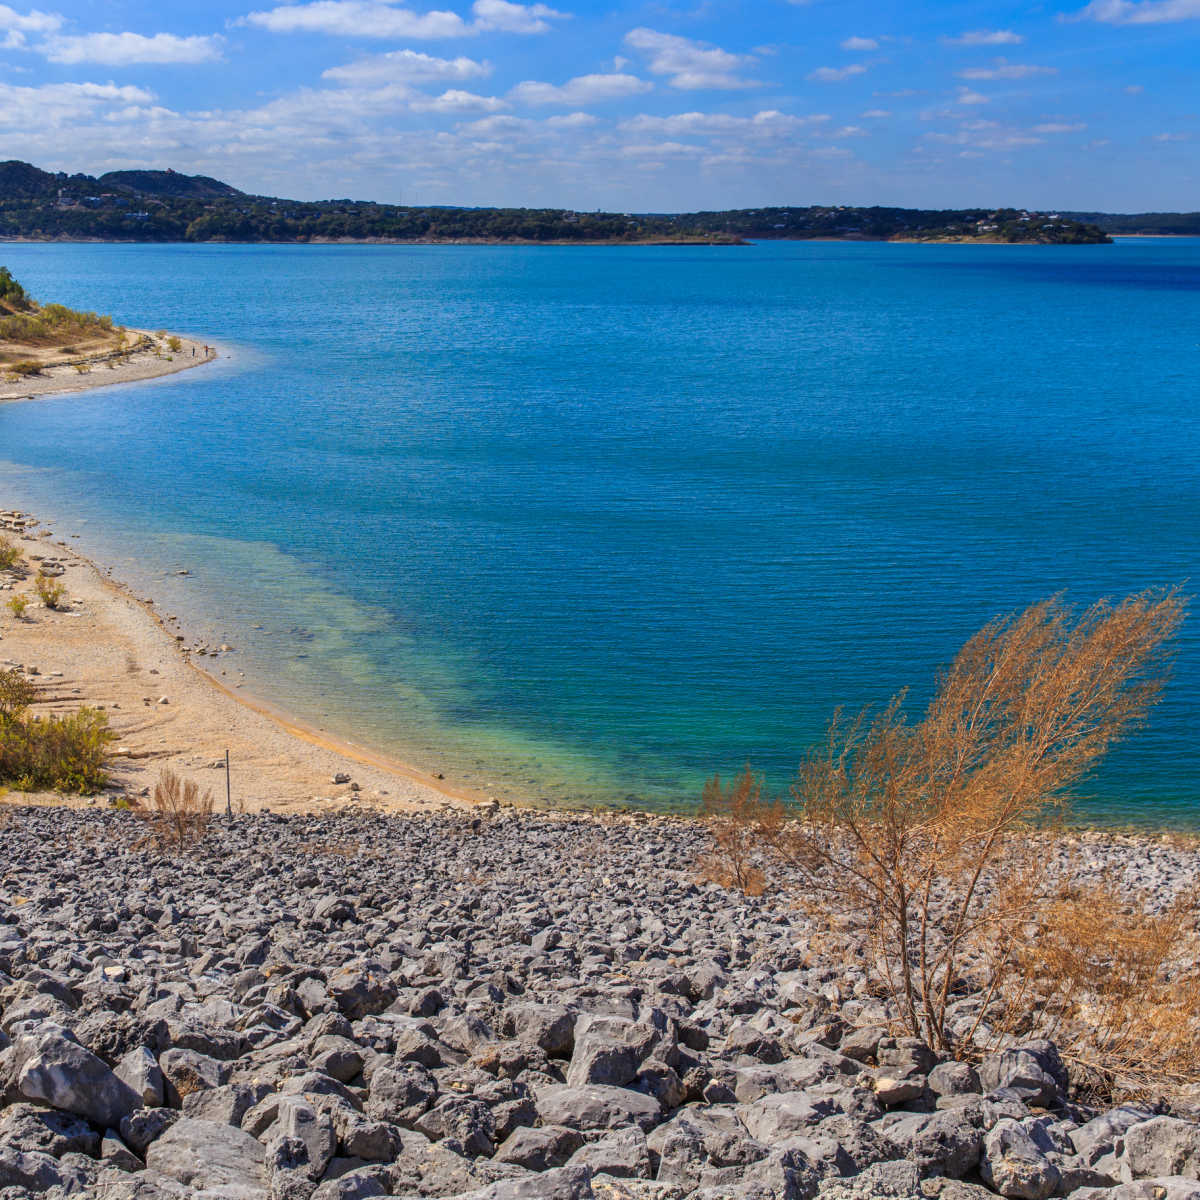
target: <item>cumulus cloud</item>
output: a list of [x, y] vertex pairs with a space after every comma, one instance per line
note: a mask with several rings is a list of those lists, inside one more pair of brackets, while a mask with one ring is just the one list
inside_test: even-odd
[[1023, 43], [1024, 37], [1010, 30], [975, 30], [966, 32], [956, 37], [948, 37], [942, 39], [945, 44], [968, 47], [977, 46], [1012, 45]]
[[667, 76], [672, 87], [684, 90], [704, 89], [733, 90], [759, 86], [757, 82], [743, 78], [740, 72], [758, 62], [754, 55], [732, 53], [710, 45], [680, 36], [662, 33], [643, 27], [629, 31], [625, 38], [626, 44], [647, 56], [649, 71]]
[[568, 15], [540, 3], [528, 6], [501, 0], [475, 0], [472, 10], [475, 16], [475, 27], [482, 31], [497, 31], [521, 34], [540, 34], [551, 30], [550, 20], [563, 19]]
[[860, 114], [861, 118], [866, 119], [881, 119], [889, 117], [892, 115], [891, 111], [882, 109], [875, 108], [869, 109]]
[[502, 99], [478, 95], [464, 90], [449, 89], [437, 97], [423, 97], [414, 99], [411, 104], [413, 111], [458, 114], [498, 112], [509, 106]]
[[995, 60], [992, 66], [988, 67], [967, 68], [958, 72], [959, 77], [972, 80], [1017, 80], [1031, 77], [1057, 74], [1057, 68], [1028, 64], [1015, 64], [1001, 58]]
[[871, 52], [879, 49], [879, 42], [875, 39], [856, 36], [852, 36], [847, 38], [840, 43], [840, 48], [847, 51], [856, 52]]
[[1090, 20], [1117, 25], [1166, 23], [1200, 18], [1200, 0], [1094, 0], [1085, 7], [1065, 19], [1072, 20]]
[[828, 83], [843, 82], [855, 76], [865, 73], [868, 69], [865, 64], [855, 63], [840, 68], [822, 67], [809, 73], [807, 77], [810, 81]]
[[1082, 131], [1087, 128], [1087, 124], [1082, 122], [1046, 122], [1034, 126], [1034, 132], [1044, 134], [1062, 134]]
[[90, 83], [63, 83], [38, 86], [22, 86], [0, 83], [0, 127], [23, 132], [52, 130], [64, 125], [69, 127], [81, 120], [116, 107], [151, 105], [155, 94], [140, 87]]
[[132, 32], [116, 33], [96, 33], [73, 36], [55, 35], [38, 48], [52, 62], [67, 65], [90, 63], [112, 66], [143, 64], [192, 64], [212, 61], [221, 58], [221, 40], [213, 36], [193, 36], [183, 37], [162, 33], [147, 36]]
[[535, 81], [524, 81], [512, 88], [508, 95], [516, 102], [528, 105], [552, 105], [573, 106], [623, 98], [653, 90], [653, 84], [628, 74], [593, 74], [576, 77], [561, 86]]
[[542, 4], [522, 5], [503, 0], [475, 0], [472, 10], [475, 19], [469, 23], [455, 12], [442, 10], [417, 13], [384, 0], [312, 0], [308, 3], [281, 5], [268, 10], [252, 12], [240, 21], [276, 33], [319, 33], [358, 38], [395, 38], [434, 39], [464, 37], [492, 31], [526, 34], [546, 33], [551, 27], [550, 21], [567, 15]]
[[60, 15], [36, 10], [23, 14], [4, 4], [0, 4], [0, 30], [24, 33], [51, 33], [62, 27], [64, 20]]
[[408, 49], [365, 57], [325, 71], [321, 77], [350, 85], [363, 85], [393, 82], [419, 83], [449, 81], [461, 81], [488, 76], [492, 69], [490, 64], [462, 56], [451, 59], [440, 58]]
[[569, 114], [557, 115], [546, 119], [544, 124], [550, 128], [576, 130], [596, 125], [600, 120], [588, 112], [578, 111]]
[[655, 135], [667, 137], [696, 136], [722, 134], [780, 136], [794, 133], [802, 128], [829, 121], [829, 114], [816, 114], [800, 117], [783, 113], [777, 110], [765, 110], [749, 118], [720, 113], [687, 112], [668, 116], [641, 114], [622, 123], [621, 130], [644, 136]]

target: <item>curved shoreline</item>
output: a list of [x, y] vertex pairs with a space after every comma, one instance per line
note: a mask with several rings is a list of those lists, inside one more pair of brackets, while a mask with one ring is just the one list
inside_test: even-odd
[[[243, 693], [210, 668], [200, 666], [156, 606], [61, 538], [40, 535], [34, 527], [16, 534], [0, 525], [0, 532], [16, 541], [28, 558], [54, 558], [62, 564], [70, 606], [63, 612], [32, 608], [32, 621], [0, 614], [0, 667], [21, 666], [39, 686], [38, 709], [55, 713], [85, 705], [105, 708], [117, 737], [110, 770], [114, 792], [135, 799], [154, 785], [160, 767], [211, 786], [220, 808], [224, 803], [224, 750], [230, 748], [235, 799], [242, 810], [325, 811], [348, 803], [392, 811], [426, 810], [444, 806], [473, 807], [489, 800], [390, 756], [318, 730], [262, 699]], [[63, 804], [65, 798], [53, 793], [10, 794], [5, 800], [39, 804]], [[69, 798], [74, 807], [97, 803], [96, 798]], [[15, 589], [29, 591], [29, 578]], [[220, 662], [237, 661], [221, 654]]]
[[220, 347], [180, 336], [181, 350], [163, 355], [157, 335], [151, 331], [129, 329], [130, 333], [139, 334], [152, 340], [157, 348], [134, 352], [115, 365], [109, 355], [100, 355], [84, 360], [89, 369], [79, 374], [71, 362], [48, 366], [43, 374], [10, 381], [3, 380], [3, 368], [0, 366], [0, 403], [34, 399], [45, 396], [82, 392], [97, 388], [156, 379], [214, 362], [220, 357]]

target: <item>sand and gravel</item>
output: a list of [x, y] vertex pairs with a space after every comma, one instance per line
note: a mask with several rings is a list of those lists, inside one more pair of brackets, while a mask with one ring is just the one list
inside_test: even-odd
[[47, 366], [40, 375], [11, 381], [0, 368], [0, 403], [34, 398], [52, 394], [80, 392], [98, 387], [142, 381], [180, 372], [216, 360], [220, 355], [220, 349], [214, 345], [180, 337], [181, 349], [174, 352], [167, 347], [166, 338], [146, 331], [130, 330], [132, 334], [150, 338], [153, 346], [118, 359], [96, 358], [82, 374], [71, 364]]

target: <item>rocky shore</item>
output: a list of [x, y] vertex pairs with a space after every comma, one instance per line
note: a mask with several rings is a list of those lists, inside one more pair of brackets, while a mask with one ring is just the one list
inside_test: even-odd
[[[554, 1200], [983, 1200], [996, 1194], [1033, 1200], [1200, 1200], [1200, 1125], [1151, 1107], [1087, 1108], [1073, 1092], [1069, 1066], [1048, 1041], [1014, 1044], [971, 1063], [951, 1061], [881, 1027], [886, 1013], [856, 963], [827, 961], [809, 945], [807, 918], [785, 897], [748, 898], [697, 880], [705, 830], [688, 820], [533, 814], [491, 806], [478, 810], [400, 816], [358, 811], [218, 817], [194, 855], [161, 854], [134, 812], [9, 808], [0, 836], [0, 1200], [93, 1195], [111, 1200], [354, 1200], [374, 1196]], [[1200, 851], [1163, 842], [1084, 834], [1061, 848], [1084, 867], [1171, 895], [1195, 889]]]

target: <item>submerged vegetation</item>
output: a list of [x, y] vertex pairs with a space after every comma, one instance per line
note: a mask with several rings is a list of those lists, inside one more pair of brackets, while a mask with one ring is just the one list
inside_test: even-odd
[[941, 1050], [959, 1053], [994, 1046], [1008, 1033], [1052, 1035], [1103, 1091], [1140, 1095], [1187, 1081], [1200, 1054], [1200, 973], [1194, 897], [1178, 907], [1124, 887], [1120, 878], [1075, 878], [1047, 838], [1069, 812], [1071, 789], [1117, 740], [1138, 727], [1159, 694], [1173, 637], [1183, 620], [1184, 602], [1175, 591], [1159, 591], [1097, 605], [1080, 615], [1051, 600], [990, 624], [967, 643], [944, 675], [922, 719], [909, 721], [900, 696], [880, 712], [832, 723], [826, 743], [803, 764], [786, 800], [768, 801], [749, 766], [729, 789], [712, 780], [703, 797], [714, 846], [704, 870], [711, 879], [747, 891], [791, 886], [803, 904], [827, 918], [829, 940], [847, 955], [861, 957], [904, 1031]]

